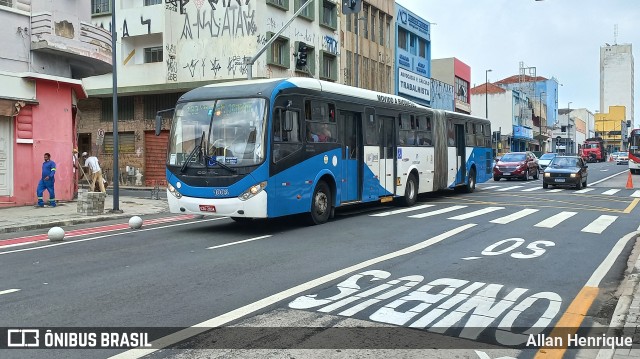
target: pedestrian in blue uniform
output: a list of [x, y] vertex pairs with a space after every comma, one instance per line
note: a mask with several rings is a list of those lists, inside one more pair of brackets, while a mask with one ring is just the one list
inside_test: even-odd
[[44, 207], [43, 195], [45, 188], [49, 193], [49, 203], [51, 207], [55, 207], [56, 205], [54, 186], [55, 181], [56, 165], [54, 161], [50, 160], [50, 154], [45, 152], [44, 157], [44, 162], [42, 166], [42, 174], [37, 189], [38, 207]]

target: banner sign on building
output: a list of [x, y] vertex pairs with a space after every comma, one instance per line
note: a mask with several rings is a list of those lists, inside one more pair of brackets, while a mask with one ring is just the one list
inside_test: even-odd
[[431, 92], [431, 79], [406, 70], [402, 68], [399, 68], [398, 93], [407, 95], [431, 102], [430, 90]]
[[513, 126], [513, 132], [514, 136], [512, 136], [516, 139], [533, 139], [533, 134], [532, 129], [526, 127], [518, 126]]

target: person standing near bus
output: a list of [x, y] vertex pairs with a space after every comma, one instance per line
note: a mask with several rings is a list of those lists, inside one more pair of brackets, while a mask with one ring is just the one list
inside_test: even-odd
[[45, 152], [42, 168], [41, 178], [38, 184], [37, 191], [37, 205], [40, 207], [44, 207], [43, 195], [45, 188], [49, 193], [49, 203], [51, 207], [56, 207], [56, 204], [54, 188], [56, 168], [55, 162], [50, 159], [50, 154]]
[[89, 167], [92, 175], [91, 180], [90, 190], [94, 190], [97, 182], [100, 192], [107, 194], [104, 185], [104, 181], [102, 175], [101, 168], [98, 161], [97, 157], [93, 156], [88, 156], [88, 152], [82, 152], [82, 158], [85, 159], [85, 167]]

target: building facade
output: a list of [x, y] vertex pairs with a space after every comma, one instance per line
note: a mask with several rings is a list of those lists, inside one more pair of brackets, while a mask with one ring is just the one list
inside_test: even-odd
[[431, 29], [431, 24], [405, 8], [396, 4], [396, 17], [395, 21], [396, 37], [395, 61], [396, 67], [395, 94], [406, 98], [423, 105], [431, 107], [432, 98], [431, 89], [431, 41], [430, 37]]
[[[432, 71], [432, 80], [439, 80], [452, 86], [454, 93], [454, 100], [453, 111], [467, 114], [471, 114], [471, 108], [470, 101], [471, 97], [470, 93], [471, 67], [456, 58], [447, 58], [443, 59], [434, 59], [431, 61]], [[432, 97], [439, 97], [440, 93], [433, 88]], [[440, 108], [434, 104], [433, 108]]]
[[610, 106], [605, 113], [601, 112], [595, 114], [595, 130], [596, 136], [603, 138], [608, 153], [619, 151], [626, 150], [627, 131], [626, 108], [623, 106]]
[[0, 2], [0, 22], [4, 24], [0, 44], [3, 54], [0, 58], [0, 139], [0, 207], [34, 204], [36, 200], [36, 188], [40, 179], [44, 153], [51, 153], [51, 158], [57, 165], [55, 179], [55, 198], [59, 200], [72, 200], [76, 192], [77, 180], [73, 165], [72, 151], [77, 142], [76, 124], [82, 116], [77, 107], [77, 102], [87, 96], [80, 79], [84, 77], [108, 73], [111, 69], [111, 36], [109, 32], [91, 24], [91, 14], [89, 2], [82, 0], [5, 0]]
[[600, 46], [600, 113], [604, 113], [609, 110], [612, 106], [625, 106], [625, 119], [630, 120], [635, 129], [640, 125], [635, 123], [634, 114], [634, 60], [631, 44], [612, 45]]
[[341, 49], [340, 56], [341, 71], [339, 75], [341, 83], [352, 86], [393, 94], [395, 75], [394, 55], [395, 29], [393, 17], [395, 12], [395, 2], [391, 0], [370, 0], [362, 2], [362, 9], [359, 13], [340, 16]]
[[[312, 1], [259, 57], [250, 68], [244, 60], [258, 54], [307, 0], [187, 1], [137, 0], [115, 0], [117, 37], [116, 49], [118, 88], [118, 126], [120, 183], [136, 185], [136, 174], [142, 174], [142, 185], [163, 184], [165, 176], [164, 167], [170, 113], [164, 122], [161, 136], [156, 137], [153, 130], [156, 111], [173, 108], [180, 95], [193, 88], [215, 82], [247, 79], [249, 70], [252, 78], [307, 76], [337, 82], [341, 75], [339, 69], [339, 51], [341, 47], [339, 33], [341, 4], [333, 0]], [[86, 115], [79, 124], [81, 149], [90, 149], [99, 154], [109, 181], [113, 165], [113, 139], [112, 88], [110, 75], [83, 79], [90, 98], [81, 102], [81, 108]], [[112, 1], [108, 0], [92, 0], [93, 23], [110, 29]], [[299, 54], [304, 47], [306, 55], [303, 62]]]

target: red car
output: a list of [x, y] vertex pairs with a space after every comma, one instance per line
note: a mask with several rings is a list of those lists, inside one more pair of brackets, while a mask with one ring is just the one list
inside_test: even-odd
[[498, 181], [502, 178], [508, 178], [506, 179], [517, 178], [527, 180], [531, 178], [535, 179], [539, 179], [539, 166], [537, 158], [532, 152], [526, 151], [528, 152], [511, 152], [504, 155], [501, 158], [496, 164], [493, 169], [493, 177], [494, 181]]

